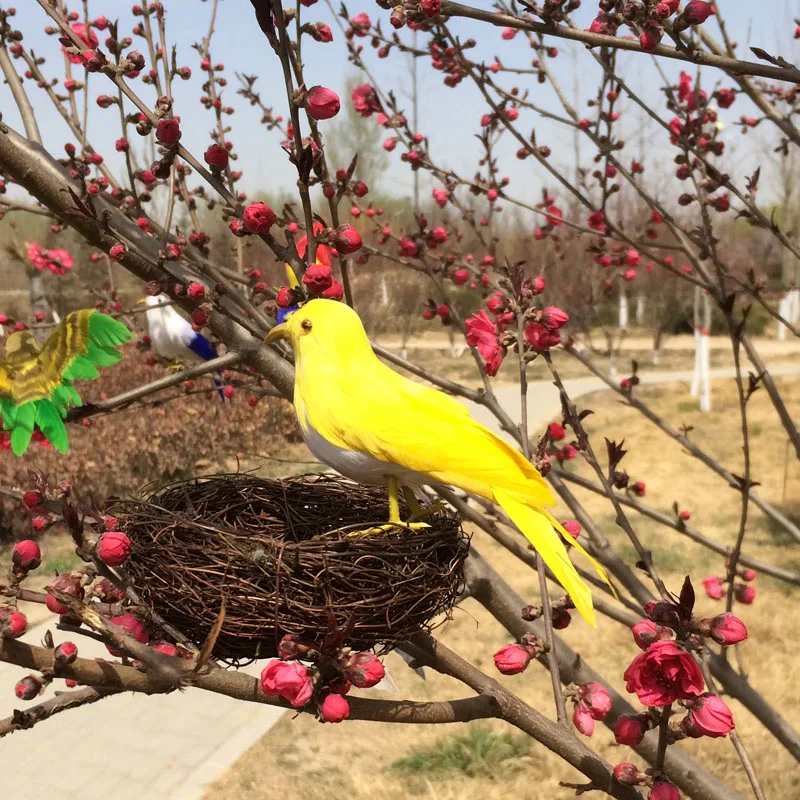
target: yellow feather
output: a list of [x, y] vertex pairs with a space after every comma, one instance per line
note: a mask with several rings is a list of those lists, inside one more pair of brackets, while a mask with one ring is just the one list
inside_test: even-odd
[[574, 602], [576, 608], [592, 627], [596, 627], [596, 623], [590, 590], [580, 577], [570, 559], [564, 544], [542, 509], [532, 508], [505, 491], [498, 489], [495, 493], [495, 499], [535, 548]]
[[[556, 504], [549, 487], [535, 468], [517, 450], [471, 418], [465, 406], [450, 396], [413, 382], [393, 371], [375, 356], [357, 313], [342, 303], [319, 299], [308, 302], [285, 323], [295, 354], [295, 407], [301, 426], [307, 434], [311, 429], [334, 447], [368, 456], [430, 477], [430, 483], [452, 485], [500, 504], [537, 550], [570, 595], [581, 614], [594, 626], [591, 594], [573, 566], [557, 530], [566, 533], [545, 509]], [[607, 581], [605, 572], [592, 560], [600, 575]]]
[[285, 263], [285, 267], [288, 284], [290, 288], [298, 288], [300, 284], [294, 270], [289, 263]]

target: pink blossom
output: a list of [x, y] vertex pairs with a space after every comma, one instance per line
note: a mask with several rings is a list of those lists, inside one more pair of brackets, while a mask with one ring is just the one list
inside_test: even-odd
[[373, 87], [366, 83], [358, 86], [354, 89], [351, 96], [356, 111], [363, 117], [369, 117], [375, 112], [380, 110], [380, 106], [377, 95]]
[[718, 738], [726, 736], [735, 726], [730, 708], [717, 696], [710, 693], [705, 693], [691, 703], [689, 713], [683, 721], [681, 726], [684, 732], [694, 738], [705, 736], [712, 738]]
[[275, 659], [262, 670], [260, 678], [261, 689], [264, 694], [270, 696], [280, 696], [287, 700], [292, 706], [298, 708], [303, 706], [310, 700], [313, 690], [313, 685], [305, 667], [297, 661], [287, 662]]
[[716, 600], [721, 599], [724, 595], [724, 588], [719, 578], [715, 576], [708, 576], [702, 580], [704, 588], [708, 597]]
[[465, 321], [467, 331], [466, 341], [469, 346], [477, 348], [484, 361], [484, 370], [487, 375], [495, 376], [505, 356], [505, 350], [497, 341], [498, 328], [496, 323], [489, 319], [487, 312], [483, 309]]
[[583, 700], [581, 701], [587, 705], [589, 713], [594, 720], [602, 721], [611, 709], [611, 700], [608, 692], [601, 684], [594, 682], [586, 682], [579, 687], [579, 692]]
[[699, 668], [691, 654], [670, 641], [657, 641], [644, 652], [638, 655], [624, 673], [627, 691], [636, 693], [643, 705], [666, 706], [678, 699], [684, 699], [700, 695], [704, 688], [704, 680]]
[[38, 243], [31, 243], [28, 248], [27, 252], [27, 256], [35, 268], [41, 271], [46, 269], [56, 275], [61, 276], [65, 274], [74, 264], [72, 257], [66, 249], [43, 250]]
[[573, 723], [578, 731], [589, 738], [593, 734], [595, 726], [595, 721], [588, 706], [583, 700], [575, 705], [573, 716]]
[[[77, 22], [70, 26], [72, 31], [84, 44], [87, 48], [91, 50], [97, 47], [98, 43], [98, 39], [91, 27], [87, 29], [83, 23]], [[80, 56], [70, 54], [68, 57], [72, 64], [80, 64], [82, 60]], [[62, 47], [62, 52], [66, 53], [66, 47]]]
[[715, 617], [711, 620], [710, 629], [710, 634], [713, 640], [722, 645], [730, 645], [738, 643], [745, 640], [748, 635], [747, 630], [741, 619], [731, 613], [726, 612]]

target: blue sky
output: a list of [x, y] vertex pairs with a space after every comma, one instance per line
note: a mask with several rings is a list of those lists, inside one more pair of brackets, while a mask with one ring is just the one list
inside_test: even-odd
[[[212, 49], [214, 61], [224, 61], [229, 84], [223, 97], [236, 108], [231, 136], [240, 158], [235, 167], [245, 169], [241, 187], [249, 193], [292, 190], [296, 174], [280, 148], [280, 134], [267, 132], [259, 126], [260, 115], [237, 97], [235, 71], [259, 75], [258, 86], [266, 103], [285, 115], [286, 106], [279, 63], [256, 24], [249, 0], [221, 0]], [[474, 137], [483, 108], [480, 97], [467, 79], [455, 90], [443, 86], [441, 74], [420, 63], [420, 129], [429, 136], [433, 158], [471, 178], [479, 150]], [[190, 45], [207, 34], [211, 3], [198, 0], [167, 0], [167, 37], [178, 45], [178, 63], [192, 67], [195, 76], [189, 83], [177, 82], [175, 112], [182, 117], [183, 142], [199, 156], [209, 143], [214, 117], [200, 105], [199, 57]], [[740, 41], [739, 54], [748, 58], [747, 46], [752, 43], [796, 62], [798, 55], [790, 6], [786, 0], [763, 0], [757, 4], [720, 0], [732, 39]], [[343, 38], [324, 1], [303, 10], [304, 20], [329, 22], [334, 34], [334, 43], [318, 44], [305, 37], [303, 52], [308, 85], [322, 83], [341, 93], [347, 76], [355, 71], [347, 61]], [[501, 39], [500, 29], [462, 19], [450, 26], [464, 38], [472, 36], [480, 41], [472, 56], [490, 62], [499, 54], [506, 65], [528, 66], [533, 55], [521, 34], [509, 43]], [[578, 64], [578, 108], [590, 114], [585, 104], [598, 76], [592, 57], [579, 46], [553, 39], [561, 54], [553, 63], [555, 73], [572, 101], [574, 66]], [[17, 25], [26, 35], [26, 44], [48, 60], [43, 69], [49, 77], [64, 76], [57, 38], [44, 35], [45, 13], [31, 0], [18, 4]], [[90, 76], [90, 139], [111, 164], [117, 163], [112, 143], [119, 134], [116, 109], [100, 110], [93, 100], [111, 86], [103, 76]], [[515, 160], [516, 142], [510, 140], [500, 148], [500, 171], [512, 179], [508, 192], [525, 200], [538, 200], [544, 182], [536, 166], [529, 160], [522, 163]], [[572, 134], [555, 123], [539, 119], [531, 112], [522, 112], [519, 122], [521, 131], [536, 129], [538, 142], [551, 145], [553, 163], [568, 166], [572, 160]], [[664, 107], [658, 75], [649, 57], [636, 54], [621, 55], [622, 73], [656, 108]], [[363, 39], [366, 59], [381, 83], [401, 96], [410, 86], [409, 58], [396, 53], [381, 61]], [[725, 167], [738, 177], [751, 171], [763, 151], [757, 134], [743, 137], [729, 124], [725, 135], [730, 137]], [[57, 154], [71, 135], [43, 92], [27, 82], [48, 147]], [[666, 170], [670, 153], [661, 135], [640, 126], [622, 106], [623, 116], [632, 120], [621, 127], [630, 144], [627, 156], [634, 159], [643, 148], [650, 154], [657, 153]], [[381, 189], [401, 194], [411, 186], [411, 173], [401, 161], [399, 148], [392, 156]], [[551, 90], [538, 84], [532, 76], [519, 76], [519, 86], [529, 88], [535, 102], [556, 112], [560, 108]], [[129, 32], [134, 23], [127, 0], [89, 3], [91, 10], [109, 15], [120, 9], [122, 31]], [[7, 87], [0, 85], [0, 106], [5, 121], [17, 128], [21, 127]], [[389, 31], [388, 14], [369, 1], [348, 2], [351, 15], [365, 10], [374, 19], [382, 16], [384, 29]], [[724, 114], [727, 122], [754, 111], [748, 103], [739, 101]], [[576, 15], [576, 22], [587, 27], [597, 5], [586, 1]], [[148, 102], [155, 100], [155, 89], [137, 82], [137, 89]], [[675, 77], [682, 66], [676, 62], [662, 62], [667, 75]], [[720, 76], [715, 70], [704, 71], [706, 87]], [[705, 26], [717, 35], [717, 25], [710, 20]], [[132, 45], [145, 51], [141, 39]], [[637, 143], [637, 130], [644, 137]], [[509, 76], [504, 85], [514, 85]], [[382, 140], [385, 132], [375, 133]]]

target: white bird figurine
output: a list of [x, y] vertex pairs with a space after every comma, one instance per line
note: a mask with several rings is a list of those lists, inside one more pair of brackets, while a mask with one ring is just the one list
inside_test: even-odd
[[[207, 338], [193, 328], [190, 322], [180, 315], [169, 302], [169, 298], [162, 294], [157, 296], [148, 295], [145, 299], [147, 306], [146, 314], [152, 348], [161, 358], [183, 364], [190, 364], [215, 359], [218, 354], [215, 348]], [[224, 401], [221, 381], [215, 379], [221, 399]]]

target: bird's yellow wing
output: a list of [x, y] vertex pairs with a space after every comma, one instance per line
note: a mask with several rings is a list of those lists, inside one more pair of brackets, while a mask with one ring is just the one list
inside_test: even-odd
[[295, 401], [301, 425], [307, 422], [318, 433], [338, 447], [368, 454], [375, 458], [432, 476], [432, 481], [454, 485], [492, 500], [494, 487], [503, 489], [536, 506], [551, 506], [556, 504], [549, 488], [537, 471], [519, 452], [472, 418], [464, 405], [447, 395], [408, 380], [376, 360], [368, 364], [351, 363], [343, 373], [341, 358], [335, 368], [332, 360], [317, 364], [310, 371], [304, 363], [298, 374]]

